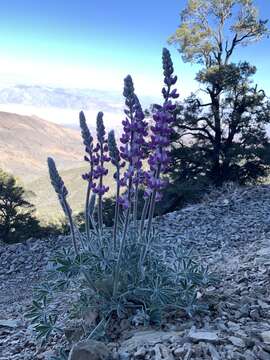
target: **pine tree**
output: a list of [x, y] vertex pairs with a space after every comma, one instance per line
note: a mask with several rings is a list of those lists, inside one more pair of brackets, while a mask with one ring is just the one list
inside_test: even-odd
[[178, 45], [183, 60], [188, 62], [199, 63], [202, 67], [196, 77], [204, 94], [203, 100], [193, 94], [178, 108], [178, 112], [175, 117], [175, 128], [176, 132], [172, 154], [174, 163], [172, 175], [179, 193], [179, 186], [186, 188], [195, 184], [198, 187], [210, 184], [219, 186], [228, 181], [235, 181], [241, 184], [252, 182], [267, 176], [270, 164], [270, 146], [265, 127], [270, 121], [270, 104], [263, 90], [259, 90], [252, 82], [252, 78], [256, 71], [255, 67], [245, 62], [233, 63], [233, 57], [239, 45], [246, 46], [259, 40], [268, 34], [267, 22], [259, 19], [258, 12], [251, 0], [190, 0], [181, 15], [181, 24], [169, 41]]
[[7, 243], [12, 243], [21, 241], [35, 235], [38, 236], [40, 229], [38, 220], [34, 217], [34, 206], [25, 199], [25, 192], [23, 188], [17, 184], [15, 178], [0, 170], [0, 240]]

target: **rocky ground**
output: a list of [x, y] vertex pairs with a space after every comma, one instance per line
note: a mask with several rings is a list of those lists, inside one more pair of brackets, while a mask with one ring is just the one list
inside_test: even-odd
[[[91, 359], [95, 360], [108, 358], [123, 360], [133, 359], [180, 360], [220, 360], [224, 359], [239, 360], [270, 360], [270, 186], [261, 186], [240, 189], [229, 188], [221, 194], [214, 194], [203, 202], [164, 216], [156, 221], [163, 241], [183, 242], [187, 247], [193, 247], [203, 263], [216, 271], [220, 278], [220, 283], [207, 289], [206, 297], [213, 300], [215, 304], [213, 311], [207, 315], [199, 315], [189, 320], [180, 319], [168, 324], [162, 329], [123, 329], [121, 340], [116, 343], [103, 344], [91, 342], [78, 345], [94, 352], [86, 358], [80, 357], [73, 348], [72, 360]], [[69, 240], [64, 237], [42, 241], [30, 240], [25, 244], [0, 247], [0, 360], [50, 359], [51, 352], [60, 340], [56, 338], [47, 346], [42, 347], [36, 343], [31, 326], [23, 317], [27, 306], [31, 301], [31, 287], [43, 278], [51, 254]]]

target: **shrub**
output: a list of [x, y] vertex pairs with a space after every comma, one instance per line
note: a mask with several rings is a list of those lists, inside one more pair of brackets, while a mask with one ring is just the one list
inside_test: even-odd
[[[163, 176], [168, 171], [172, 115], [175, 106], [172, 102], [178, 95], [173, 87], [177, 80], [168, 50], [164, 49], [163, 54], [164, 86], [162, 90], [164, 102], [161, 106], [155, 106], [152, 125], [149, 130], [138, 98], [135, 93], [132, 78], [128, 75], [124, 81], [125, 112], [126, 117], [123, 123], [123, 134], [120, 140], [122, 144], [119, 149], [112, 130], [107, 139], [103, 121], [103, 113], [97, 115], [97, 140], [95, 144], [88, 128], [84, 114], [80, 112], [80, 125], [86, 153], [85, 158], [89, 165], [89, 172], [83, 175], [87, 185], [87, 191], [85, 207], [85, 234], [80, 234], [72, 217], [72, 212], [67, 200], [68, 192], [52, 158], [48, 160], [51, 181], [70, 225], [73, 247], [56, 254], [53, 260], [54, 271], [57, 275], [37, 289], [37, 297], [28, 315], [33, 321], [40, 336], [48, 337], [54, 331], [60, 331], [57, 315], [50, 304], [57, 290], [74, 289], [71, 314], [80, 318], [91, 309], [97, 314], [97, 322], [91, 326], [84, 326], [84, 335], [89, 338], [102, 337], [112, 322], [127, 317], [133, 324], [160, 324], [165, 313], [183, 311], [192, 316], [196, 310], [204, 308], [197, 298], [197, 291], [210, 283], [212, 279], [207, 270], [198, 264], [190, 252], [185, 252], [180, 244], [164, 244], [152, 225], [156, 202], [160, 202], [162, 190], [167, 186]], [[106, 164], [109, 160], [115, 166], [116, 196], [113, 218], [113, 226], [110, 230], [104, 227], [104, 195], [109, 189], [103, 185], [103, 180], [107, 173]], [[144, 204], [139, 221], [138, 212], [138, 197], [143, 190]], [[149, 165], [146, 170], [142, 163]]]
[[[105, 227], [112, 227], [114, 222], [114, 210], [116, 201], [115, 197], [111, 198], [104, 198], [103, 201], [103, 222]], [[81, 232], [85, 229], [85, 214], [84, 212], [80, 212], [79, 214], [75, 216], [75, 222]], [[95, 208], [93, 213], [93, 217], [96, 222], [97, 220], [97, 208]], [[90, 227], [92, 230], [92, 226], [90, 223]]]

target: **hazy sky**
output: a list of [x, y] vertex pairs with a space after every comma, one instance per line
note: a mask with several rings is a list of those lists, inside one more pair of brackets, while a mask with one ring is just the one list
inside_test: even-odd
[[[169, 35], [173, 33], [179, 23], [179, 13], [185, 2], [184, 0], [138, 0], [134, 1], [114, 0], [8, 0], [0, 0], [0, 80], [2, 84], [11, 83], [24, 83], [47, 84], [67, 87], [82, 87], [113, 90], [121, 90], [123, 77], [128, 73], [133, 76], [138, 94], [156, 95], [160, 92], [161, 68], [161, 52]], [[239, 51], [239, 56], [255, 64], [258, 68], [257, 83], [270, 93], [269, 59], [270, 49], [270, 39]], [[179, 55], [174, 47], [170, 47], [180, 81], [180, 91], [186, 95], [195, 85], [193, 80], [197, 67], [183, 63]], [[270, 17], [270, 0], [257, 0], [263, 18]]]

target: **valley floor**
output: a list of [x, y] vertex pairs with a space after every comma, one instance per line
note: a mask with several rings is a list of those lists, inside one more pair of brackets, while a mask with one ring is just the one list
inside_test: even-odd
[[[119, 329], [122, 333], [121, 340], [108, 345], [114, 352], [114, 359], [199, 360], [270, 360], [270, 186], [261, 186], [239, 189], [231, 187], [218, 196], [213, 195], [201, 204], [190, 206], [180, 211], [168, 214], [156, 220], [157, 226], [163, 242], [182, 242], [185, 247], [192, 247], [204, 265], [208, 264], [211, 270], [215, 270], [220, 278], [218, 285], [209, 287], [203, 295], [212, 305], [210, 314], [199, 315], [189, 320], [180, 319], [166, 325], [162, 331], [155, 329]], [[31, 300], [31, 289], [34, 284], [39, 283], [44, 275], [48, 261], [55, 249], [67, 243], [68, 238], [60, 237], [44, 241], [28, 241], [26, 245], [15, 245], [0, 248], [0, 360], [47, 359], [51, 351], [62, 339], [55, 338], [47, 347], [39, 347], [34, 340], [31, 327], [22, 316]], [[64, 297], [61, 301], [66, 302]]]

